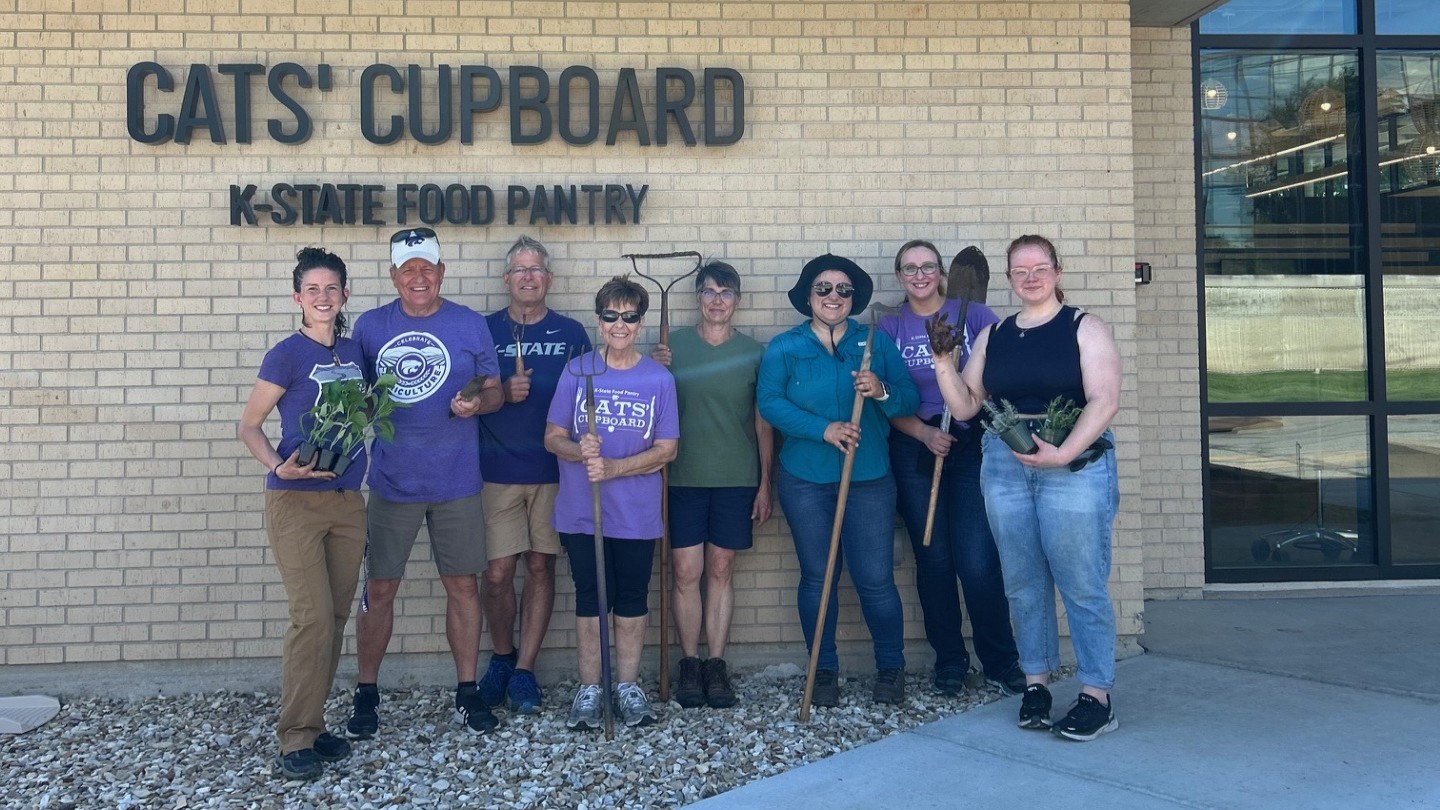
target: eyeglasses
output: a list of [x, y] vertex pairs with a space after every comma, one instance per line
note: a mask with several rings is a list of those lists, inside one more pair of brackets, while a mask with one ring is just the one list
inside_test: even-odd
[[394, 244], [402, 242], [406, 242], [410, 244], [417, 244], [425, 239], [438, 239], [436, 232], [429, 228], [415, 228], [398, 231], [390, 237], [390, 242]]
[[730, 303], [735, 299], [736, 295], [735, 291], [728, 289], [715, 290], [707, 288], [701, 290], [699, 293], [702, 299], [707, 302], [712, 302], [717, 299], [726, 303]]
[[1058, 270], [1054, 265], [1042, 264], [1028, 268], [1020, 267], [1012, 267], [1007, 270], [1007, 277], [1012, 281], [1025, 281], [1032, 277], [1037, 278], [1042, 278], [1050, 275]]
[[508, 267], [505, 274], [530, 275], [536, 275], [550, 272], [547, 267], [541, 266], [530, 266], [526, 267]]
[[607, 309], [599, 312], [599, 317], [602, 322], [609, 323], [614, 323], [619, 320], [632, 325], [641, 321], [643, 316], [640, 312], [632, 310], [623, 312]]
[[931, 275], [937, 274], [941, 268], [939, 264], [932, 262], [929, 262], [918, 265], [914, 264], [907, 264], [900, 267], [900, 274], [907, 277], [912, 277], [918, 274]]
[[817, 296], [822, 298], [827, 296], [833, 291], [840, 297], [844, 299], [848, 299], [855, 293], [855, 286], [850, 283], [846, 283], [832, 284], [828, 282], [820, 282], [813, 285], [811, 289], [812, 293]]

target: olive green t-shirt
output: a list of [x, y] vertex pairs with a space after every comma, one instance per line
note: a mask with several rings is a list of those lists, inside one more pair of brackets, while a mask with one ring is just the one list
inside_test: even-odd
[[671, 361], [670, 370], [675, 379], [680, 421], [680, 438], [677, 459], [670, 464], [669, 483], [674, 486], [703, 487], [758, 486], [759, 466], [755, 429], [755, 397], [758, 368], [764, 349], [757, 341], [739, 332], [717, 347], [703, 341], [694, 328], [679, 329], [670, 336]]

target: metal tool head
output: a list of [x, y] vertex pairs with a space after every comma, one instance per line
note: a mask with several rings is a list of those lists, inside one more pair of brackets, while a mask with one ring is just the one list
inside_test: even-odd
[[901, 313], [900, 307], [888, 305], [877, 301], [872, 301], [869, 305], [869, 309], [872, 315], [872, 321], [878, 321], [881, 316], [899, 316]]
[[[635, 274], [654, 284], [663, 295], [669, 291], [678, 282], [693, 275], [698, 272], [702, 265], [703, 257], [700, 253], [693, 251], [680, 251], [667, 253], [645, 254], [622, 254], [622, 258], [627, 258], [631, 260]], [[691, 257], [696, 261], [693, 268], [684, 274], [675, 278], [667, 284], [662, 283], [659, 279], [646, 274], [638, 269], [638, 260], [651, 260], [678, 258]]]
[[985, 303], [987, 298], [990, 273], [988, 262], [984, 254], [977, 246], [972, 245], [965, 248], [956, 255], [950, 265], [948, 276], [947, 298]]

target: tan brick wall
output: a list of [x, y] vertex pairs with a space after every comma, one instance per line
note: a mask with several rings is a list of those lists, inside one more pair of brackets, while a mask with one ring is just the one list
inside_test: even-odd
[[[804, 260], [827, 250], [849, 255], [876, 274], [882, 299], [900, 297], [889, 263], [904, 239], [930, 237], [949, 254], [976, 242], [997, 262], [1009, 238], [1033, 230], [1053, 236], [1066, 258], [1069, 295], [1112, 323], [1128, 370], [1118, 428], [1123, 476], [1114, 583], [1122, 635], [1139, 633], [1150, 522], [1141, 472], [1192, 463], [1183, 453], [1142, 458], [1138, 409], [1146, 366], [1129, 266], [1136, 249], [1136, 197], [1143, 196], [1147, 243], [1180, 244], [1185, 217], [1159, 186], [1187, 182], [1178, 134], [1148, 138], [1142, 169], [1167, 178], [1140, 182], [1132, 140], [1132, 42], [1126, 2], [583, 3], [206, 0], [119, 3], [96, 0], [23, 0], [0, 5], [0, 225], [0, 448], [0, 663], [16, 664], [278, 656], [286, 609], [261, 526], [261, 470], [234, 438], [234, 426], [264, 351], [295, 326], [287, 279], [297, 247], [321, 243], [352, 265], [352, 315], [389, 299], [383, 240], [394, 227], [230, 227], [227, 209], [229, 183], [319, 182], [650, 183], [643, 225], [444, 227], [451, 298], [488, 312], [503, 304], [496, 272], [506, 246], [523, 230], [547, 242], [556, 258], [555, 308], [580, 313], [599, 279], [624, 270], [623, 252], [695, 249], [734, 261], [749, 277], [743, 325], [765, 340], [797, 320], [781, 296]], [[484, 116], [473, 143], [369, 145], [358, 134], [358, 72], [374, 63], [455, 64], [592, 66], [610, 88], [620, 67], [739, 68], [747, 84], [748, 134], [732, 147], [509, 145], [504, 116]], [[190, 63], [333, 64], [336, 91], [296, 93], [315, 118], [316, 134], [297, 147], [268, 140], [263, 119], [281, 112], [256, 81], [255, 142], [140, 145], [125, 135], [125, 71], [144, 59], [165, 64], [181, 83]], [[738, 565], [735, 643], [782, 642], [802, 655], [794, 604], [795, 557], [777, 520]], [[422, 544], [400, 601], [392, 652], [444, 651], [443, 598]], [[897, 575], [906, 601], [912, 664], [927, 665], [908, 551], [897, 534]], [[1146, 59], [1174, 59], [1184, 43], [1145, 32], [1132, 41]], [[551, 647], [571, 646], [570, 597], [564, 570]], [[1155, 286], [1155, 292], [1193, 327], [1193, 290]], [[842, 638], [866, 636], [852, 594], [842, 596]], [[1178, 363], [1185, 337], [1172, 334], [1160, 362]], [[1194, 379], [1170, 364], [1147, 373]]]
[[1196, 228], [1191, 48], [1189, 29], [1136, 29], [1133, 36], [1133, 68], [1135, 148], [1136, 257], [1152, 264], [1154, 282], [1137, 288], [1136, 372], [1140, 394], [1140, 521], [1144, 536], [1144, 586], [1149, 598], [1197, 597], [1204, 580], [1196, 246]]

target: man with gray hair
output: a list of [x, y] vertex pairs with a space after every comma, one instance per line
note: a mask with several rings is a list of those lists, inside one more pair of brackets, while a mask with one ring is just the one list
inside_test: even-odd
[[[552, 522], [559, 477], [556, 457], [544, 448], [545, 418], [566, 360], [589, 351], [592, 345], [582, 324], [549, 309], [545, 300], [553, 280], [547, 248], [536, 240], [522, 234], [508, 250], [503, 279], [510, 298], [508, 305], [485, 318], [499, 354], [504, 405], [481, 418], [481, 471], [486, 484], [482, 492], [489, 559], [483, 602], [492, 640], [492, 657], [479, 686], [480, 697], [493, 707], [508, 701], [512, 711], [530, 713], [540, 708], [543, 698], [534, 673], [536, 657], [548, 628], [554, 602], [555, 561], [562, 545]], [[517, 650], [514, 635], [517, 612], [514, 578], [523, 557], [526, 574], [519, 601], [520, 636]]]

